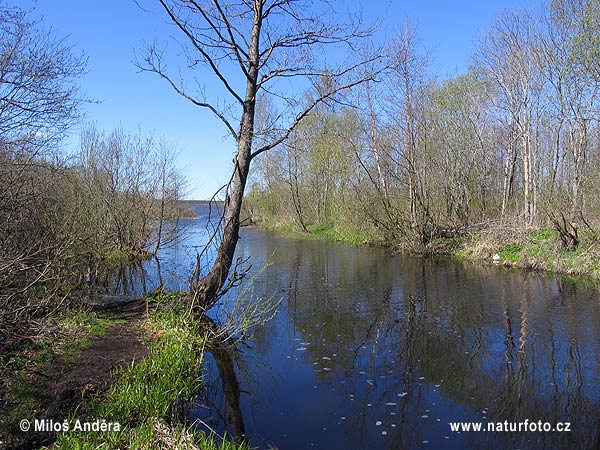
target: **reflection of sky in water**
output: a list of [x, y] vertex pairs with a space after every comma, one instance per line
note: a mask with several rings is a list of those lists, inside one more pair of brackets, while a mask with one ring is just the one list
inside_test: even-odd
[[[162, 284], [167, 290], [186, 290], [196, 261], [196, 254], [201, 253], [211, 234], [214, 227], [218, 221], [221, 210], [219, 206], [215, 205], [209, 210], [208, 205], [204, 203], [196, 206], [197, 217], [183, 219], [176, 223], [166, 222], [163, 227], [164, 237], [158, 255], [158, 260], [153, 258], [143, 262], [140, 267], [124, 266], [116, 269], [106, 276], [106, 290], [97, 298], [99, 302], [108, 294], [108, 300], [114, 300], [114, 296], [139, 297], [148, 292], [152, 291]], [[214, 246], [210, 246], [201, 259], [202, 266], [205, 270], [215, 253]], [[209, 211], [211, 220], [209, 222]]]
[[[330, 242], [286, 239], [264, 230], [243, 229], [237, 255], [252, 256], [254, 274], [269, 261], [273, 263], [256, 279], [255, 294], [264, 298], [275, 294], [283, 299], [277, 317], [257, 330], [253, 339], [233, 354], [241, 390], [241, 409], [250, 443], [266, 448], [268, 444], [284, 449], [323, 448], [366, 449], [468, 449], [491, 448], [535, 449], [598, 448], [600, 407], [600, 301], [596, 290], [530, 274], [510, 273], [498, 268], [465, 264], [449, 260], [394, 257], [379, 249], [357, 248]], [[572, 422], [573, 433], [451, 433], [448, 421], [522, 421]], [[200, 417], [221, 433], [227, 428], [225, 401], [213, 359], [207, 356], [206, 398], [199, 400], [190, 417]], [[177, 280], [184, 273], [182, 288], [186, 286], [194, 258], [193, 245], [200, 245], [207, 234], [192, 227], [192, 233], [176, 246], [162, 251], [161, 265], [163, 280]], [[156, 276], [148, 265], [147, 280]]]
[[[270, 259], [273, 263], [257, 281], [255, 293], [266, 297], [276, 293], [284, 298], [278, 316], [258, 330], [249, 348], [236, 356], [241, 389], [242, 410], [250, 443], [266, 447], [268, 443], [281, 448], [358, 448], [363, 449], [442, 448], [446, 449], [493, 448], [595, 448], [598, 442], [600, 404], [598, 296], [592, 288], [576, 287], [530, 274], [513, 274], [498, 268], [464, 264], [448, 260], [393, 257], [379, 249], [357, 248], [330, 242], [286, 239], [262, 230], [244, 230], [238, 254], [251, 256], [255, 268], [261, 267]], [[548, 433], [451, 433], [449, 421], [520, 421], [524, 420], [573, 421], [573, 434]], [[209, 378], [211, 402], [221, 406], [221, 416], [226, 416], [219, 380]], [[215, 412], [199, 407], [194, 412], [221, 431], [225, 428]], [[214, 364], [208, 370], [214, 378], [216, 370]]]

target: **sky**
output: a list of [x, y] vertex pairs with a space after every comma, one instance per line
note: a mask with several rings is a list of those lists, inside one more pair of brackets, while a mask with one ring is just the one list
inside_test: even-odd
[[[6, 4], [17, 4], [31, 12], [33, 18], [41, 18], [44, 27], [51, 30], [57, 39], [63, 39], [78, 54], [83, 53], [88, 58], [87, 73], [80, 81], [80, 93], [91, 101], [83, 104], [84, 121], [108, 133], [119, 127], [130, 133], [152, 134], [177, 149], [177, 165], [189, 180], [188, 199], [208, 199], [228, 180], [232, 166], [232, 160], [235, 149], [233, 140], [227, 136], [227, 129], [208, 110], [197, 107], [175, 93], [171, 87], [154, 73], [142, 72], [134, 65], [135, 58], [144, 54], [144, 45], [155, 41], [161, 44], [169, 42], [176, 33], [157, 0], [114, 0], [26, 0], [14, 1], [7, 0]], [[420, 42], [429, 53], [433, 71], [440, 77], [461, 73], [467, 68], [478, 39], [488, 28], [500, 10], [514, 10], [537, 6], [535, 0], [370, 0], [362, 3], [362, 10], [367, 19], [378, 20], [382, 23], [377, 39], [383, 39], [401, 28], [407, 17], [416, 27]], [[79, 145], [80, 127], [75, 127], [63, 144], [67, 152], [74, 153]], [[196, 75], [209, 93], [218, 87], [214, 78], [207, 70], [201, 70]], [[354, 9], [361, 4], [352, 0], [342, 0], [342, 8]], [[175, 61], [169, 61], [170, 68], [176, 68]]]

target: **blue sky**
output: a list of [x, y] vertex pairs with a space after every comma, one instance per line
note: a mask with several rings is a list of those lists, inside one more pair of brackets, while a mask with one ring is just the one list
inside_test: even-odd
[[[157, 75], [150, 73], [140, 73], [133, 63], [134, 53], [143, 54], [143, 44], [153, 41], [166, 42], [173, 31], [157, 1], [143, 0], [137, 2], [150, 12], [142, 11], [133, 0], [22, 0], [8, 4], [18, 4], [28, 9], [34, 8], [34, 17], [43, 17], [43, 22], [58, 38], [63, 38], [79, 52], [84, 52], [88, 59], [88, 72], [81, 81], [81, 92], [88, 98], [99, 101], [83, 106], [87, 121], [95, 123], [98, 128], [109, 132], [118, 126], [133, 134], [139, 130], [144, 134], [152, 133], [178, 149], [178, 165], [190, 180], [189, 198], [208, 199], [229, 177], [234, 146], [224, 126], [206, 110], [200, 109], [179, 96]], [[420, 40], [425, 48], [429, 49], [434, 71], [440, 76], [462, 72], [467, 66], [478, 36], [488, 28], [497, 12], [503, 9], [513, 10], [538, 5], [534, 0], [498, 0], [460, 1], [394, 0], [388, 1], [372, 0], [363, 4], [364, 15], [384, 21], [380, 36], [393, 34], [396, 27], [400, 28], [407, 17], [416, 25]], [[65, 143], [68, 151], [75, 151], [79, 141], [79, 130], [75, 129]], [[215, 88], [214, 80], [208, 72], [198, 73], [208, 92]], [[353, 8], [359, 3], [347, 0], [348, 7]]]

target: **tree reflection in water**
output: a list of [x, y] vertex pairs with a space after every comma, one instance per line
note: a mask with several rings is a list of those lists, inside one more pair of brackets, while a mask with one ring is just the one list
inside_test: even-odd
[[[219, 346], [207, 360], [204, 395], [195, 405], [189, 417], [202, 419], [220, 433], [247, 437], [252, 446], [294, 448], [405, 449], [437, 448], [446, 449], [512, 448], [532, 449], [597, 448], [600, 444], [600, 321], [597, 289], [528, 273], [510, 273], [501, 269], [441, 259], [424, 259], [390, 255], [380, 249], [358, 248], [328, 242], [285, 239], [267, 231], [243, 229], [238, 256], [251, 256], [254, 267], [263, 267], [268, 259], [273, 264], [255, 281], [254, 294], [266, 298], [276, 293], [284, 297], [278, 315], [259, 329], [243, 347]], [[451, 433], [448, 421], [486, 422], [525, 421], [572, 422], [572, 433]], [[179, 258], [175, 263], [161, 258], [161, 269], [171, 271], [186, 264], [181, 247], [172, 253]], [[149, 288], [158, 282], [150, 269], [145, 279]]]
[[[334, 448], [483, 448], [595, 448], [598, 444], [600, 400], [597, 359], [589, 358], [599, 350], [600, 325], [593, 319], [598, 309], [596, 291], [572, 287], [566, 290], [559, 281], [528, 274], [512, 274], [496, 269], [437, 259], [394, 258], [376, 249], [356, 249], [334, 244], [284, 240], [259, 231], [242, 241], [241, 251], [254, 255], [255, 265], [262, 265], [261, 255], [276, 254], [268, 274], [258, 280], [257, 293], [284, 292], [285, 300], [279, 315], [259, 331], [242, 357], [263, 360], [275, 373], [275, 394], [267, 398], [255, 392], [261, 378], [241, 384], [255, 395], [242, 397], [241, 403], [251, 424], [245, 428], [252, 445], [273, 444], [283, 448], [327, 447]], [[448, 421], [517, 422], [526, 420], [548, 422], [571, 421], [574, 433], [450, 433]]]
[[235, 442], [244, 442], [246, 435], [240, 400], [241, 391], [235, 368], [233, 355], [238, 351], [233, 344], [229, 343], [226, 334], [226, 330], [221, 330], [212, 319], [203, 315], [201, 319], [209, 333], [206, 350], [212, 358], [216, 366], [218, 374], [218, 379], [213, 379], [211, 384], [207, 384], [201, 397], [205, 407], [210, 411], [210, 416], [202, 419], [192, 412], [191, 420], [201, 419], [201, 425], [207, 421], [212, 422], [211, 429], [215, 427], [219, 430], [226, 430]]

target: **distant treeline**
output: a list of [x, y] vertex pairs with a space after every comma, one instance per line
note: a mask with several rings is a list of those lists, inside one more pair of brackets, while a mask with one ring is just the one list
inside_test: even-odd
[[208, 211], [208, 207], [214, 207], [222, 209], [224, 202], [215, 200], [214, 201], [206, 200], [181, 200], [176, 203], [181, 208], [183, 216], [190, 217], [194, 217], [198, 215], [198, 209], [205, 209]]
[[[430, 75], [432, 65], [419, 45], [414, 29], [408, 23], [388, 45], [388, 68], [377, 79], [348, 94], [345, 102], [326, 101], [310, 113], [287, 142], [258, 160], [245, 205], [256, 220], [275, 225], [291, 223], [300, 230], [353, 230], [392, 245], [409, 245], [425, 251], [438, 239], [473, 234], [492, 224], [526, 228], [548, 226], [559, 232], [566, 248], [578, 245], [578, 230], [596, 230], [600, 222], [600, 99], [600, 2], [588, 0], [554, 0], [545, 5], [544, 12], [503, 12], [482, 39], [467, 72], [447, 79], [438, 79]], [[277, 116], [275, 105], [263, 104], [266, 117]], [[305, 94], [308, 103], [319, 92], [319, 86]], [[321, 87], [332, 81], [324, 73]]]

